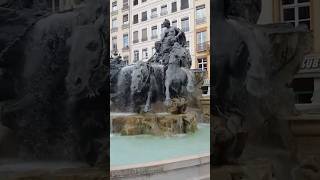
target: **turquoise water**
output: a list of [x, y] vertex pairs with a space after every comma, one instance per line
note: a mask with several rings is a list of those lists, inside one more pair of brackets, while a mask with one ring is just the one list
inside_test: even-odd
[[195, 133], [191, 134], [179, 135], [172, 137], [163, 137], [147, 135], [129, 136], [111, 135], [110, 150], [110, 160], [111, 166], [125, 165], [149, 162], [163, 160], [197, 154], [206, 153], [210, 153], [210, 126], [207, 124], [198, 124], [199, 129]]

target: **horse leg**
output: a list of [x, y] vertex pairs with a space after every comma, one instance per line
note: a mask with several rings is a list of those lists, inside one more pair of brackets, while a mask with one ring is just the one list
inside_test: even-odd
[[151, 100], [152, 90], [153, 89], [149, 88], [147, 99], [146, 104], [144, 108], [144, 112], [149, 112], [150, 110], [150, 105], [151, 101], [150, 103]]
[[168, 75], [167, 78], [165, 82], [166, 93], [165, 96], [166, 94], [165, 105], [169, 106], [171, 102], [170, 95], [170, 91], [169, 90], [171, 82], [171, 79], [169, 79]]

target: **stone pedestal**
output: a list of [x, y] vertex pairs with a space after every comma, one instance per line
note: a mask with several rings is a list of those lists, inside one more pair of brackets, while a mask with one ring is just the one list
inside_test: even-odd
[[195, 132], [197, 128], [196, 114], [153, 114], [141, 114], [127, 115], [112, 117], [111, 118], [112, 133], [120, 133], [123, 135], [137, 135], [141, 134], [164, 135], [171, 135], [191, 132]]
[[201, 105], [201, 109], [204, 115], [204, 119], [205, 118], [209, 120], [210, 120], [210, 96], [206, 97], [204, 97], [200, 98]]
[[320, 156], [320, 114], [314, 114], [316, 113], [312, 114], [305, 114], [297, 116], [287, 117], [286, 120], [288, 120], [289, 126], [297, 144], [297, 148], [298, 154], [301, 160], [309, 156]]

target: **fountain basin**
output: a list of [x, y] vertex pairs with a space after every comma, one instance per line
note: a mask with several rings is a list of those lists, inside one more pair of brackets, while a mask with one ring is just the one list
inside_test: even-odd
[[122, 136], [118, 134], [112, 134], [110, 140], [110, 151], [111, 179], [142, 179], [148, 177], [154, 179], [209, 179], [210, 169], [210, 124], [198, 124], [198, 130], [193, 133], [181, 134], [168, 137], [162, 136], [144, 135], [126, 136]]
[[205, 154], [194, 155], [177, 158], [175, 158], [168, 160], [158, 161], [147, 163], [131, 165], [119, 166], [111, 167], [111, 174], [110, 172], [111, 179], [135, 180], [142, 179], [146, 179], [161, 180], [165, 179], [170, 180], [183, 179], [187, 180], [189, 179], [206, 180], [210, 180], [210, 153], [203, 153]]

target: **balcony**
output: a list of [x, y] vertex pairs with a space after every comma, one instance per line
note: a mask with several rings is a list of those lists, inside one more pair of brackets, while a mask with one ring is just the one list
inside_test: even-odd
[[144, 38], [142, 38], [141, 41], [144, 42], [142, 41], [147, 41], [149, 39], [146, 37]]
[[138, 39], [134, 39], [133, 42], [134, 43], [138, 43], [140, 41]]
[[153, 36], [152, 34], [151, 39], [157, 39], [158, 37], [156, 34], [154, 35]]
[[129, 28], [129, 24], [127, 23], [128, 24], [123, 24], [122, 27], [122, 29], [126, 29]]
[[162, 16], [169, 14], [168, 13], [168, 11], [163, 11], [159, 14]]
[[157, 14], [151, 14], [151, 17], [152, 19], [157, 17], [159, 15]]
[[198, 18], [196, 19], [196, 23], [197, 25], [202, 24], [206, 22], [206, 17], [201, 17], [203, 18]]
[[113, 10], [111, 13], [112, 17], [113, 16], [118, 14], [118, 10]]
[[205, 42], [197, 44], [197, 48], [196, 46], [197, 50], [196, 48], [197, 52], [201, 52], [209, 50], [209, 45], [208, 41], [206, 42]]
[[111, 28], [111, 33], [117, 32], [118, 31], [118, 27], [115, 27]]
[[126, 46], [122, 48], [122, 51], [128, 51], [129, 50], [129, 46]]
[[122, 10], [123, 12], [128, 10], [129, 8], [129, 7], [128, 3], [124, 3], [126, 4], [123, 4]]

